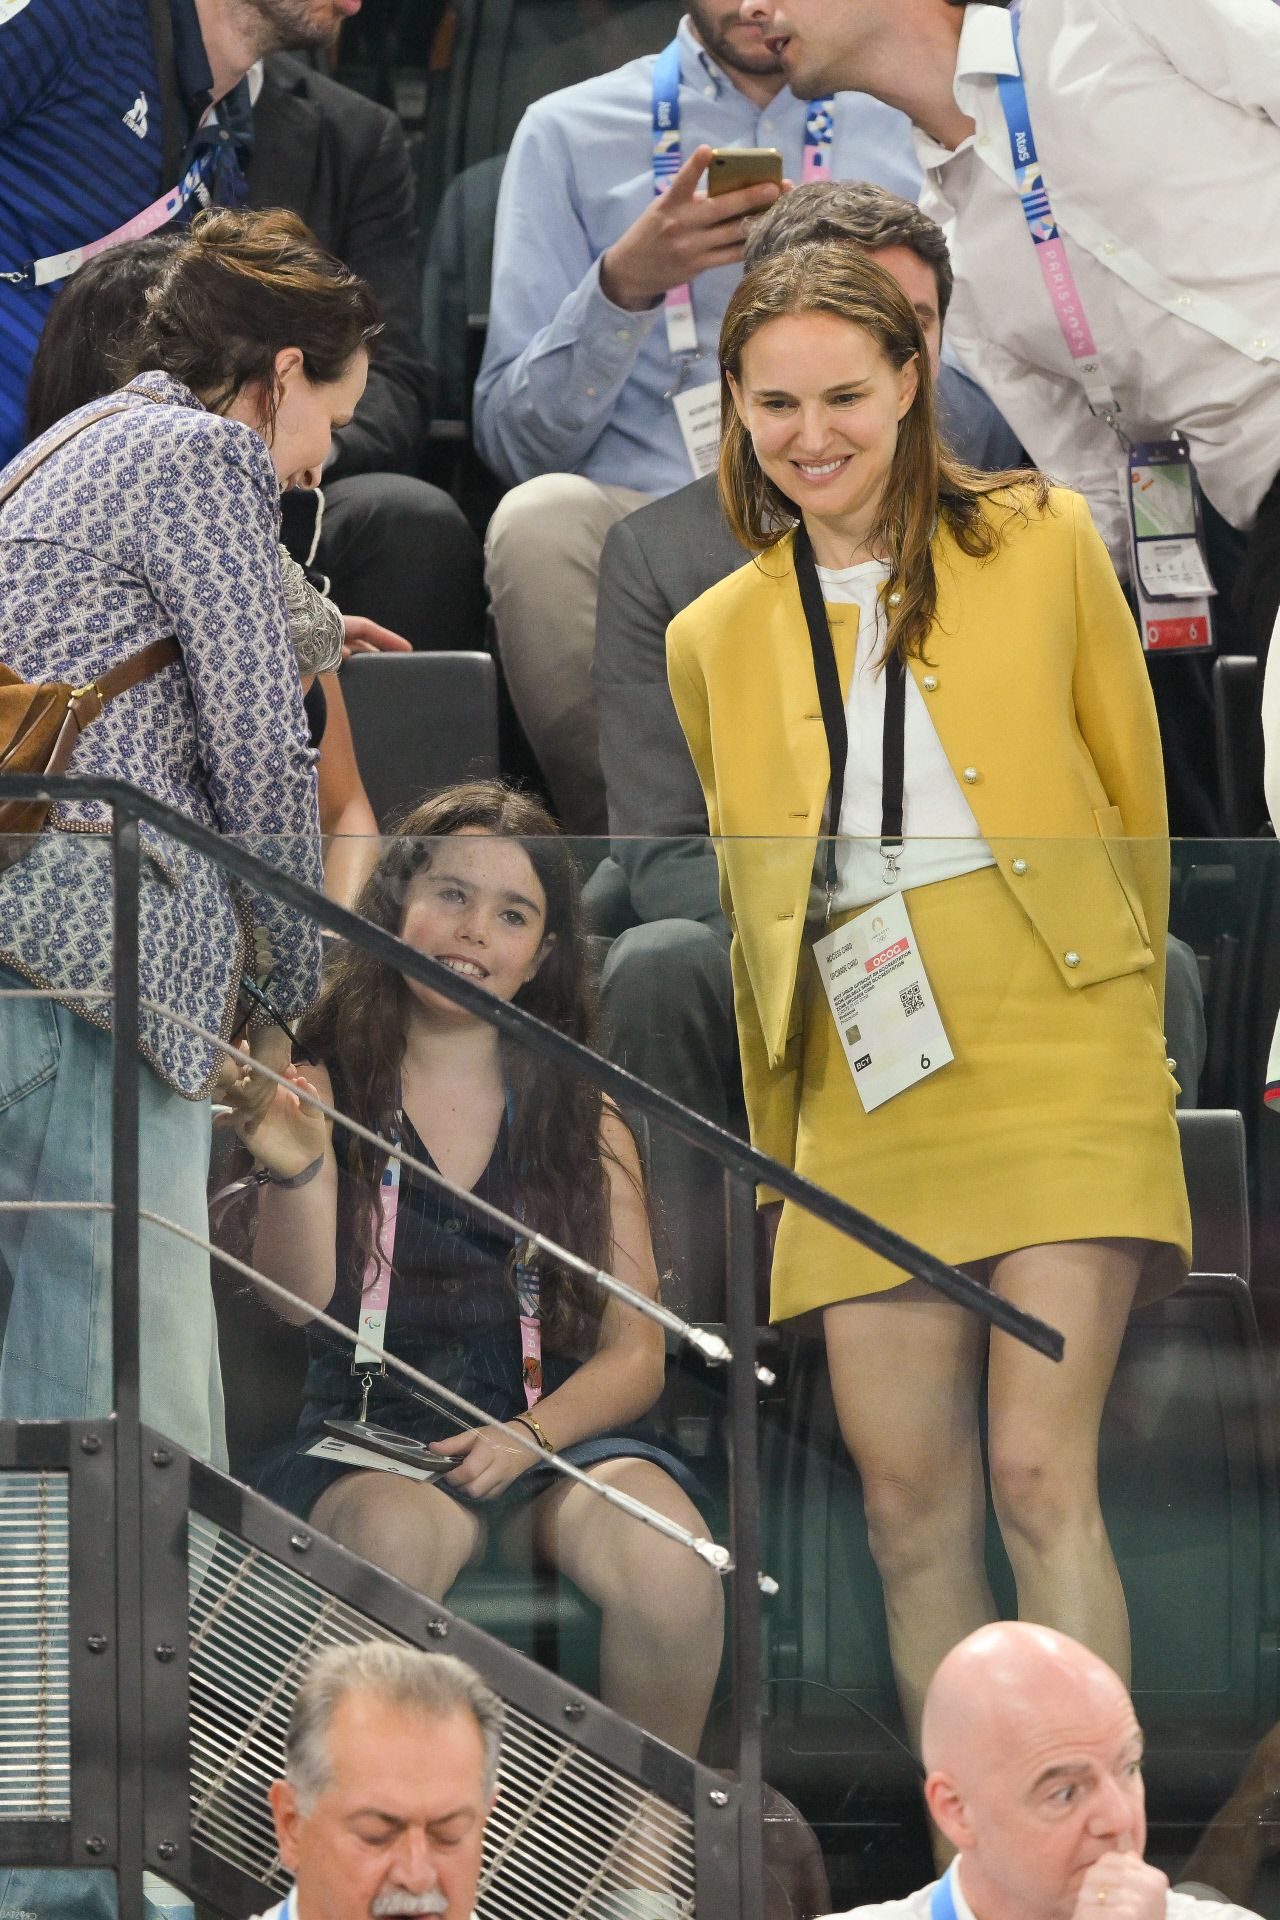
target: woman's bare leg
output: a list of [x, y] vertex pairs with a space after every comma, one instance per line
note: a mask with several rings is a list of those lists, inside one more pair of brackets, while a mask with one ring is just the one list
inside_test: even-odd
[[917, 1748], [924, 1691], [942, 1656], [964, 1636], [995, 1616], [984, 1568], [985, 1496], [977, 1423], [977, 1400], [986, 1336], [985, 1324], [915, 1283], [911, 1288], [827, 1307], [824, 1318], [831, 1382], [840, 1429], [861, 1476], [871, 1549], [883, 1584], [892, 1659], [908, 1735]]
[[[533, 1503], [531, 1518], [536, 1552], [560, 1568], [603, 1612], [600, 1661], [601, 1697], [607, 1705], [684, 1752], [697, 1752], [719, 1667], [724, 1633], [724, 1603], [720, 1577], [697, 1555], [570, 1482], [540, 1495]], [[699, 1535], [706, 1532], [705, 1522], [675, 1482], [653, 1462], [621, 1457], [591, 1469], [591, 1478], [612, 1485]]]
[[1020, 1617], [1060, 1629], [1092, 1648], [1127, 1681], [1131, 1667], [1127, 1607], [1100, 1510], [1097, 1480], [1098, 1435], [1102, 1413], [1138, 1282], [1145, 1243], [1129, 1240], [1096, 1240], [1025, 1248], [992, 1262], [992, 1287], [1008, 1300], [1056, 1326], [1065, 1335], [1065, 1358], [1054, 1364], [1003, 1333], [992, 1334], [989, 1385], [989, 1460], [993, 1501], [1017, 1585]]
[[311, 1511], [311, 1523], [349, 1549], [434, 1600], [443, 1599], [465, 1565], [482, 1549], [485, 1530], [481, 1519], [437, 1488], [390, 1474], [360, 1471], [346, 1475], [326, 1490]]

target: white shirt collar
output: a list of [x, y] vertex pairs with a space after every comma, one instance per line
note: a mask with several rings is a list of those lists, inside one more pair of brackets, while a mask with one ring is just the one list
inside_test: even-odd
[[988, 4], [969, 4], [965, 8], [958, 48], [956, 70], [957, 81], [973, 78], [1016, 74], [1019, 70], [1010, 15], [1005, 7]]
[[[1015, 75], [1020, 71], [1009, 12], [1002, 6], [986, 4], [967, 4], [964, 11], [952, 92], [957, 105], [968, 118], [981, 120], [980, 106], [987, 84], [1001, 75]], [[972, 145], [972, 135], [953, 150], [942, 145], [917, 125], [913, 130], [917, 156], [923, 169], [937, 169]]]

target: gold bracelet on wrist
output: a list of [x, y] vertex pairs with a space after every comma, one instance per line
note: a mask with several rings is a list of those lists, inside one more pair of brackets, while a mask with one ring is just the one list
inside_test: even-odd
[[524, 1425], [533, 1435], [542, 1449], [549, 1454], [555, 1454], [556, 1449], [540, 1424], [531, 1413], [521, 1413], [514, 1417], [513, 1423]]

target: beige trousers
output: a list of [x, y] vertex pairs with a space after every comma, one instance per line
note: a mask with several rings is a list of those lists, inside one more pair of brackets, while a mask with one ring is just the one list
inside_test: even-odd
[[596, 714], [590, 672], [594, 644], [599, 558], [611, 526], [653, 497], [626, 487], [606, 486], [573, 474], [548, 474], [523, 483], [504, 496], [491, 519], [486, 540], [486, 576], [503, 669], [514, 707], [545, 777], [561, 826], [576, 834], [604, 835], [607, 831], [605, 792], [598, 754]]

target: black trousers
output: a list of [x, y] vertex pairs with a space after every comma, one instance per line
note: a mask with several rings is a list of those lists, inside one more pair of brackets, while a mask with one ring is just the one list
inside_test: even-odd
[[[1175, 836], [1218, 837], [1223, 833], [1214, 732], [1212, 661], [1195, 655], [1148, 655], [1165, 760], [1171, 831]], [[1204, 504], [1207, 559], [1218, 593], [1213, 605], [1217, 653], [1224, 655], [1251, 655], [1264, 664], [1280, 604], [1280, 473], [1263, 499], [1252, 534], [1246, 535], [1227, 523], [1206, 500]], [[1260, 789], [1256, 799], [1259, 826], [1263, 818]]]
[[[325, 486], [321, 536], [312, 565], [331, 580], [332, 597], [345, 613], [365, 616], [402, 635], [419, 651], [483, 649], [485, 599], [481, 544], [454, 500], [439, 488], [407, 475], [378, 473], [339, 479]], [[293, 557], [306, 564], [315, 534], [317, 495], [309, 492], [289, 492], [283, 501], [283, 537]]]

